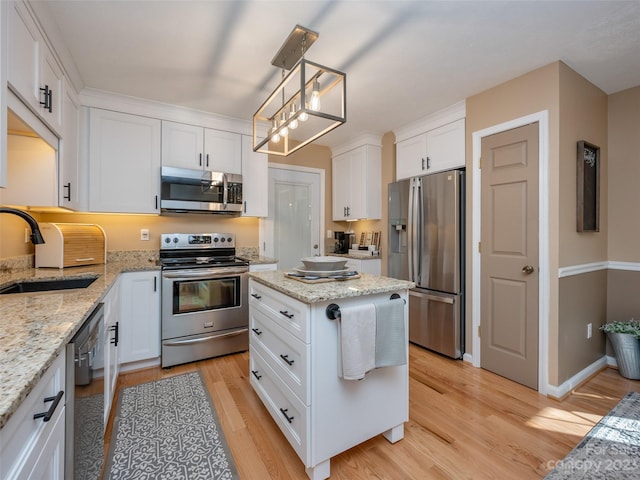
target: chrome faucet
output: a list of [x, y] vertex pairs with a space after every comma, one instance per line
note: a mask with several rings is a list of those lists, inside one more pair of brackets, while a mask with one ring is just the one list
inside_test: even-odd
[[8, 213], [16, 215], [24, 219], [29, 225], [31, 229], [31, 240], [33, 244], [44, 244], [45, 242], [43, 238], [38, 225], [35, 219], [27, 213], [17, 209], [6, 207], [0, 207], [0, 213]]

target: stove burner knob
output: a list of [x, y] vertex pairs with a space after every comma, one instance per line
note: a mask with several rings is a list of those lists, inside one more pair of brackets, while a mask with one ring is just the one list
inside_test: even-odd
[[167, 237], [167, 238], [164, 239], [165, 243], [167, 243], [167, 244], [171, 242], [171, 239]]
[[212, 240], [216, 243], [220, 240], [218, 239], [220, 238], [216, 237]]
[[173, 243], [178, 243], [179, 241], [178, 237], [174, 237], [173, 239]]
[[223, 236], [220, 241], [224, 243], [226, 240]]
[[230, 237], [228, 237], [227, 240], [230, 244], [232, 242], [232, 238]]

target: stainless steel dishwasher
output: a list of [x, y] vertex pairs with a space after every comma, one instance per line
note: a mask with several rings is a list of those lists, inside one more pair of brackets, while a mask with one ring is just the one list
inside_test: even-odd
[[67, 346], [66, 355], [66, 429], [65, 478], [77, 480], [95, 480], [100, 478], [104, 454], [104, 383], [103, 368], [104, 304], [99, 303]]

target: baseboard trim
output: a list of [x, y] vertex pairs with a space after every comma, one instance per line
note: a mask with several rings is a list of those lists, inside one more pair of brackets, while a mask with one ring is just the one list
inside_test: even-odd
[[462, 360], [465, 362], [467, 362], [473, 365], [473, 358], [472, 354], [468, 353], [464, 353], [463, 356]]
[[559, 386], [547, 385], [547, 396], [558, 400], [562, 400], [566, 396], [593, 376], [608, 366], [611, 357], [603, 356], [573, 376]]
[[121, 373], [144, 369], [160, 365], [161, 361], [160, 357], [156, 357], [148, 360], [136, 361], [124, 364], [121, 364], [120, 369]]

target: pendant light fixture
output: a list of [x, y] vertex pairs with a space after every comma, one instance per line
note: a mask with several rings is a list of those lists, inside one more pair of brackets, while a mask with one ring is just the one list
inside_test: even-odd
[[[271, 64], [282, 69], [282, 79], [280, 83], [253, 116], [253, 151], [282, 156], [287, 156], [346, 122], [346, 74], [328, 67], [306, 60], [304, 56], [306, 51], [318, 38], [319, 34], [297, 24], [272, 61]], [[290, 72], [285, 76], [285, 69]]]

